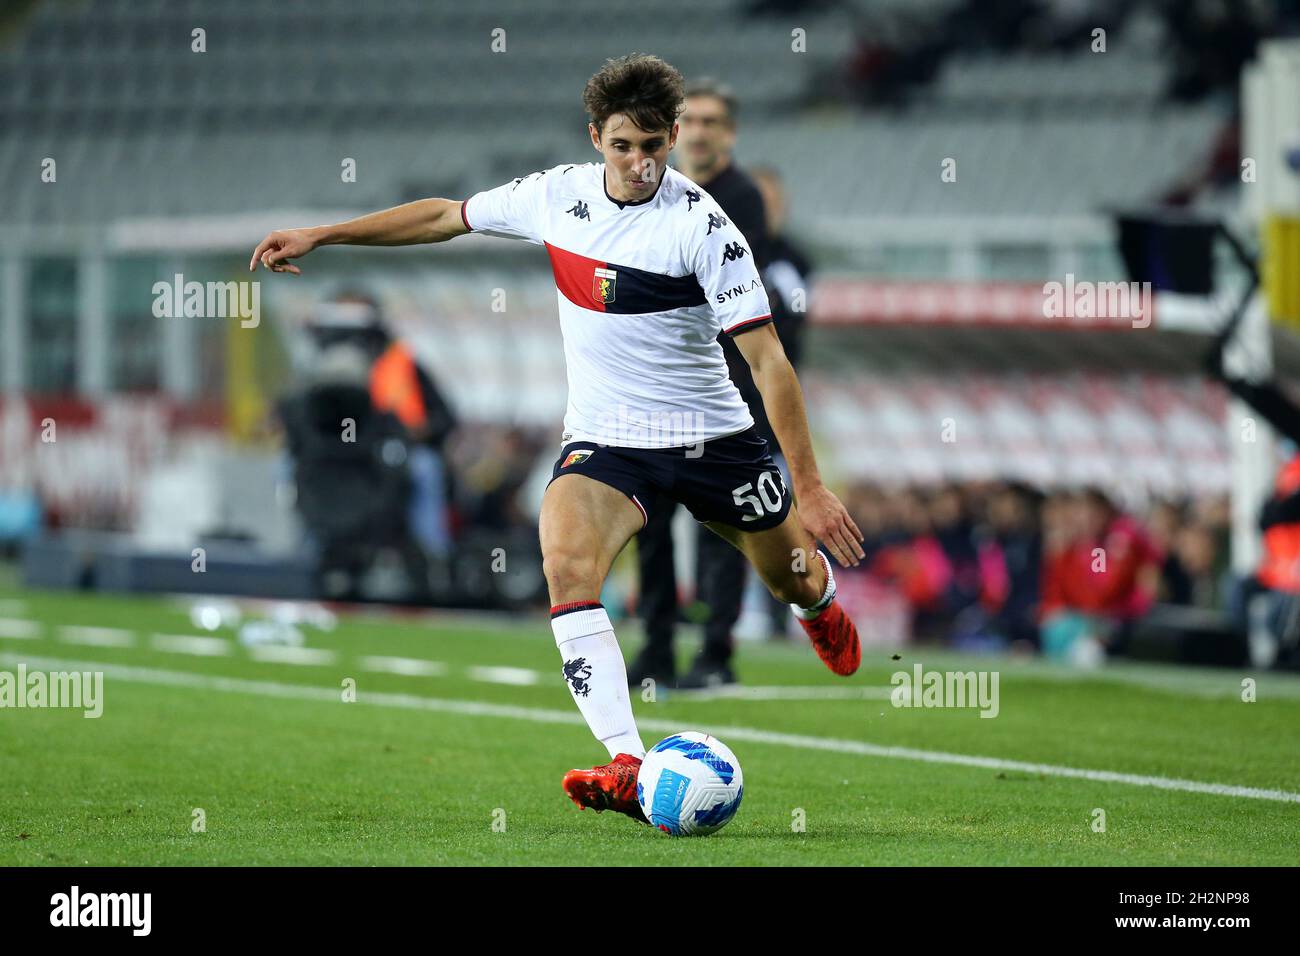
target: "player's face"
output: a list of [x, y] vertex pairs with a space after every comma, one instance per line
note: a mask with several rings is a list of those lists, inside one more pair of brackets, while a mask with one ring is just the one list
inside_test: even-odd
[[668, 155], [676, 141], [678, 128], [675, 123], [671, 130], [647, 131], [640, 129], [625, 114], [614, 114], [606, 119], [603, 131], [589, 124], [593, 146], [602, 153], [606, 164], [606, 185], [610, 195], [621, 201], [635, 201], [654, 194], [667, 162]]
[[679, 119], [682, 135], [682, 149], [687, 161], [694, 170], [706, 172], [725, 167], [735, 146], [735, 129], [722, 100], [710, 95], [687, 97], [685, 108]]

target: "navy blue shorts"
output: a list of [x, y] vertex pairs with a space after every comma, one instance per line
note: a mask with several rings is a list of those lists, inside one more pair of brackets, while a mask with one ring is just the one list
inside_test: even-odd
[[744, 531], [766, 530], [782, 524], [790, 509], [791, 497], [781, 473], [769, 451], [766, 441], [751, 427], [745, 431], [692, 446], [656, 449], [607, 446], [581, 441], [565, 444], [554, 466], [551, 481], [567, 473], [580, 474], [609, 485], [627, 495], [642, 512], [643, 522], [648, 520], [648, 510], [660, 495], [685, 505], [699, 522], [719, 522]]

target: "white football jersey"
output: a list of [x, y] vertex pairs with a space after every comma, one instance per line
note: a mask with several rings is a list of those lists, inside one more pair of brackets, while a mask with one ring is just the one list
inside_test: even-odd
[[583, 441], [612, 446], [650, 448], [685, 446], [741, 432], [753, 424], [752, 416], [729, 376], [718, 333], [733, 334], [772, 321], [768, 299], [747, 241], [705, 191], [672, 168], [665, 169], [656, 193], [642, 200], [621, 203], [607, 194], [604, 163], [555, 166], [472, 196], [461, 206], [465, 224], [473, 231], [545, 245], [555, 278], [567, 369], [568, 397], [562, 442]]

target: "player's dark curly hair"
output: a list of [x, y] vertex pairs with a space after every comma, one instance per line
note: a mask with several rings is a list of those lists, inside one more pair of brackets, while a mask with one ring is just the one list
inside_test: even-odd
[[623, 57], [607, 60], [602, 68], [588, 80], [583, 93], [584, 106], [598, 131], [602, 131], [609, 115], [624, 113], [641, 129], [647, 132], [670, 129], [683, 108], [685, 85], [681, 73], [671, 65], [656, 56], [645, 54], [630, 54]]

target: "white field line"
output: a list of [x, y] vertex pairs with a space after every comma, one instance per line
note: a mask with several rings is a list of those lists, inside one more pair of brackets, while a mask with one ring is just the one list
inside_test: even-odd
[[402, 657], [378, 656], [364, 656], [358, 659], [361, 668], [368, 671], [413, 676], [444, 676], [447, 672], [447, 665], [442, 662]]
[[57, 628], [58, 640], [63, 643], [90, 646], [128, 648], [135, 646], [135, 636], [132, 631], [118, 628], [64, 625]]
[[11, 618], [0, 618], [0, 637], [16, 639], [35, 639], [41, 636], [41, 625], [40, 621]]
[[[728, 741], [742, 740], [759, 744], [1006, 771], [1230, 797], [1300, 803], [1300, 793], [1280, 790], [1033, 763], [996, 758], [878, 745], [859, 741], [788, 734], [746, 727], [713, 727], [708, 732]], [[333, 703], [340, 701], [337, 689], [204, 675], [195, 673], [50, 658], [32, 658], [0, 652], [0, 663], [13, 664], [24, 663], [32, 669], [98, 671], [113, 680]], [[376, 692], [361, 692], [356, 700], [373, 705], [463, 715], [571, 725], [585, 724], [581, 715], [574, 712]], [[680, 730], [679, 722], [643, 718], [638, 723], [641, 728], [665, 733]]]
[[308, 666], [325, 666], [335, 663], [338, 657], [334, 650], [291, 646], [273, 645], [256, 645], [248, 648], [250, 657], [256, 661]]
[[[1231, 699], [1241, 697], [1241, 678], [1252, 677], [1257, 681], [1259, 697], [1300, 699], [1300, 679], [1274, 671], [1261, 674], [1218, 668], [1180, 669], [1164, 665], [1110, 662], [1098, 671], [1080, 671], [1041, 660], [1015, 661], [950, 653], [926, 653], [922, 655], [928, 669], [964, 671], [989, 669], [993, 661], [1005, 680], [1017, 677], [1072, 682], [1092, 681], [1133, 686], [1177, 695]], [[514, 612], [436, 609], [415, 612], [383, 605], [325, 605], [338, 615], [340, 623], [365, 622], [443, 629], [443, 636], [454, 635], [455, 631], [491, 631], [532, 641], [537, 637], [520, 630], [520, 620], [530, 620]], [[747, 653], [767, 662], [791, 659], [783, 648], [768, 648], [760, 642], [748, 648]], [[638, 641], [645, 635], [638, 621], [626, 620], [616, 624], [620, 638]], [[193, 601], [212, 601], [211, 595], [175, 595], [176, 600], [187, 610]], [[23, 613], [26, 605], [10, 610], [0, 600], [0, 613]], [[896, 649], [901, 654], [914, 655], [918, 650], [906, 644]], [[236, 600], [237, 605], [257, 608], [260, 602]], [[896, 650], [880, 648], [881, 653]]]
[[540, 683], [541, 675], [538, 671], [520, 668], [497, 666], [476, 666], [468, 668], [467, 674], [471, 680], [519, 686], [531, 686]]
[[177, 653], [208, 657], [227, 656], [232, 653], [232, 644], [223, 638], [207, 636], [163, 634], [152, 634], [151, 645], [154, 649], [166, 652]]
[[993, 656], [977, 656], [944, 651], [927, 651], [921, 654], [912, 648], [906, 662], [893, 662], [896, 669], [910, 671], [914, 664], [923, 663], [927, 670], [956, 671], [998, 670], [1003, 681], [1038, 681], [1073, 684], [1109, 684], [1133, 687], [1176, 695], [1205, 698], [1240, 699], [1243, 679], [1248, 677], [1256, 681], [1258, 698], [1300, 699], [1300, 676], [1278, 671], [1259, 671], [1127, 661], [1109, 661], [1095, 670], [1083, 670], [1036, 658], [1027, 660]]

